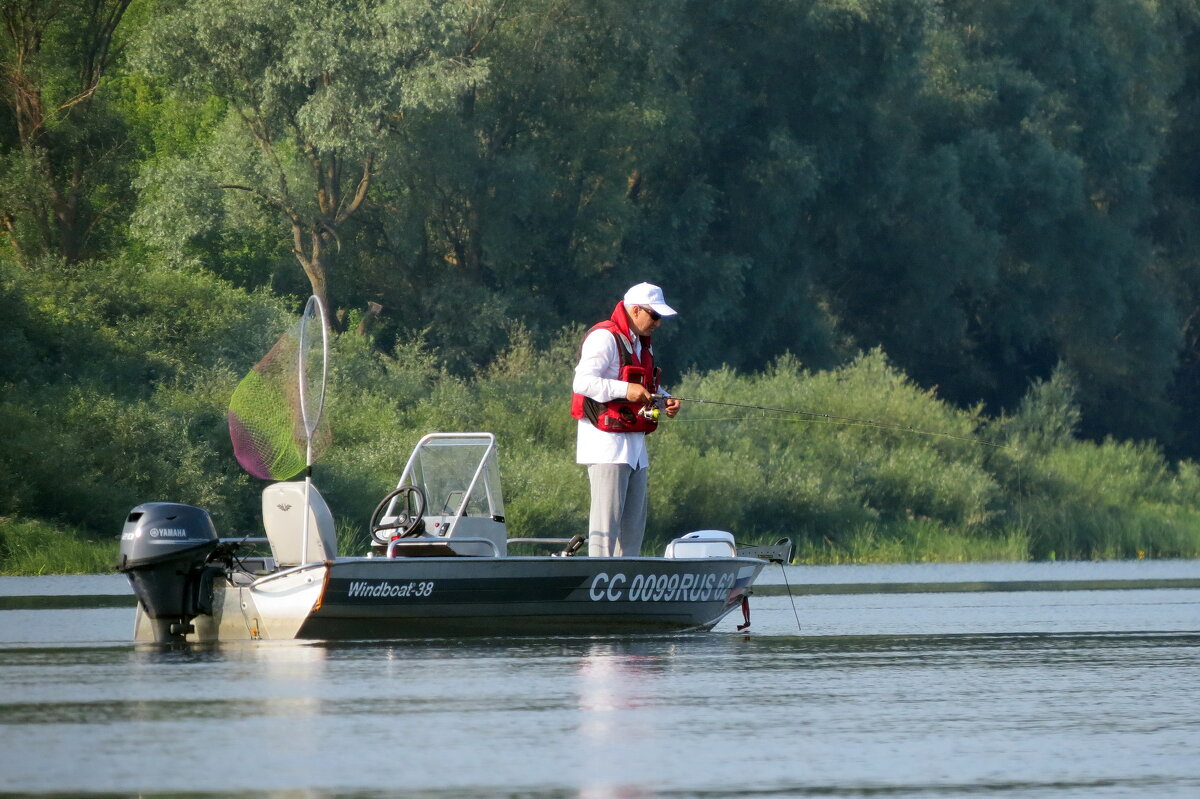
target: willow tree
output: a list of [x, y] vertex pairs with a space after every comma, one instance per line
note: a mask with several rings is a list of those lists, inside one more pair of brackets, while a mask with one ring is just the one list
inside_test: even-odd
[[120, 121], [103, 107], [101, 82], [113, 66], [119, 48], [114, 45], [131, 0], [1, 0], [0, 5], [0, 94], [7, 111], [0, 119], [0, 220], [10, 246], [22, 261], [43, 253], [54, 253], [71, 262], [84, 258], [106, 216], [121, 202], [111, 191], [104, 197], [114, 163], [126, 155], [128, 137]]
[[718, 191], [706, 248], [738, 266], [721, 285], [721, 297], [752, 311], [753, 323], [705, 349], [740, 368], [755, 368], [785, 348], [815, 362], [860, 348], [881, 346], [909, 375], [966, 405], [983, 398], [996, 407], [1014, 407], [1032, 379], [1047, 379], [1060, 360], [1079, 376], [1086, 434], [1160, 434], [1170, 411], [1163, 403], [1177, 348], [1174, 313], [1146, 228], [1154, 212], [1149, 182], [1172, 116], [1169, 100], [1178, 82], [1178, 34], [1166, 5], [1130, 0], [1049, 4], [1032, 0], [874, 0], [868, 1], [692, 0], [696, 31], [684, 51], [702, 156], [695, 166]]
[[[141, 44], [139, 61], [155, 80], [192, 99], [218, 98], [227, 106], [227, 118], [204, 143], [198, 163], [206, 187], [246, 196], [251, 207], [280, 223], [288, 246], [307, 277], [313, 293], [333, 309], [333, 262], [343, 243], [345, 224], [364, 208], [383, 163], [389, 158], [389, 141], [416, 112], [453, 105], [487, 77], [486, 62], [472, 57], [473, 44], [494, 18], [493, 3], [467, 0], [361, 0], [352, 4], [335, 0], [200, 0], [182, 5], [154, 21]], [[239, 203], [225, 203], [237, 221]], [[180, 175], [179, 163], [159, 174]], [[176, 188], [159, 181], [158, 195]]]
[[1066, 364], [1079, 378], [1084, 434], [1141, 437], [1164, 433], [1172, 415], [1166, 401], [1179, 346], [1176, 312], [1148, 229], [1156, 211], [1150, 181], [1172, 119], [1171, 96], [1180, 81], [1180, 43], [1169, 5], [1127, 0], [1065, 4], [971, 2], [954, 3], [946, 27], [956, 36], [961, 60], [949, 63], [938, 99], [944, 103], [943, 129], [954, 131], [967, 210], [1001, 238], [992, 283], [970, 292], [979, 312], [970, 341], [993, 380], [989, 395], [1011, 402], [1029, 379], [1048, 375], [1058, 361]]
[[[1179, 1], [1174, 22], [1177, 31], [1182, 79], [1172, 99], [1173, 116], [1163, 156], [1157, 165], [1155, 177], [1155, 211], [1154, 232], [1160, 268], [1169, 276], [1179, 312], [1182, 343], [1180, 361], [1171, 390], [1175, 406], [1184, 409], [1191, 407], [1200, 389], [1200, 4]], [[1178, 413], [1175, 434], [1167, 441], [1169, 454], [1200, 458], [1200, 420], [1193, 412]]]
[[[666, 206], [693, 209], [660, 175], [685, 138], [690, 120], [673, 72], [679, 40], [688, 23], [680, 4], [608, 0], [512, 0], [476, 53], [488, 62], [491, 79], [467, 94], [452, 113], [422, 116], [404, 131], [409, 157], [391, 160], [386, 174], [387, 192], [371, 213], [377, 240], [407, 284], [385, 288], [388, 296], [407, 298], [416, 309], [403, 320], [399, 336], [420, 329], [450, 363], [465, 366], [492, 358], [505, 339], [504, 329], [517, 317], [539, 335], [610, 310], [612, 297], [628, 285], [663, 273], [662, 262], [634, 264], [645, 251], [638, 240], [654, 210]], [[664, 224], [644, 237], [660, 243], [677, 237]], [[445, 307], [472, 307], [448, 323]]]

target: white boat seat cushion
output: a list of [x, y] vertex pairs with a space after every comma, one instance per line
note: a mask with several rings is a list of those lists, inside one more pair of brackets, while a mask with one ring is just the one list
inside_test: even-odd
[[315, 486], [309, 486], [308, 519], [308, 551], [302, 555], [304, 532], [305, 482], [281, 482], [269, 485], [263, 490], [262, 499], [264, 527], [276, 564], [282, 568], [309, 562], [331, 560], [337, 557], [336, 529], [332, 515], [325, 501]]

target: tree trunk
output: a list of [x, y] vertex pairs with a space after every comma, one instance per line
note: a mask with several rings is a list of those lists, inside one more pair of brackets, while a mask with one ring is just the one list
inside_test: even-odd
[[327, 321], [333, 329], [341, 332], [337, 315], [331, 304], [328, 285], [327, 262], [329, 256], [325, 249], [325, 241], [321, 233], [314, 229], [305, 230], [305, 226], [298, 218], [292, 218], [293, 240], [293, 252], [308, 278], [312, 295], [319, 299], [326, 310]]
[[[86, 4], [45, 3], [40, 0], [9, 0], [0, 9], [0, 35], [5, 38], [0, 74], [6, 88], [4, 99], [11, 110], [18, 143], [28, 165], [27, 178], [38, 175], [42, 185], [28, 187], [33, 199], [23, 202], [0, 197], [8, 238], [20, 258], [42, 251], [56, 252], [71, 263], [83, 259], [87, 235], [101, 215], [89, 209], [85, 174], [90, 165], [79, 152], [68, 155], [57, 150], [54, 138], [46, 135], [48, 120], [58, 126], [69, 124], [85, 127], [88, 123], [78, 118], [82, 109], [91, 101], [113, 59], [112, 41], [131, 0], [93, 0]], [[48, 32], [56, 22], [72, 31], [72, 40], [65, 45], [84, 57], [79, 65], [43, 47]], [[15, 212], [28, 219], [40, 241], [18, 242]], [[46, 88], [56, 84], [75, 93], [59, 105], [46, 107]], [[56, 173], [55, 163], [70, 163], [69, 175]]]

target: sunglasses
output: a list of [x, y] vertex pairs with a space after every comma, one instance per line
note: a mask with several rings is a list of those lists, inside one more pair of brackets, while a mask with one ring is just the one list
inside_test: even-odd
[[645, 306], [640, 306], [642, 310], [648, 314], [653, 321], [657, 321], [661, 320], [662, 316], [657, 312], [650, 308]]

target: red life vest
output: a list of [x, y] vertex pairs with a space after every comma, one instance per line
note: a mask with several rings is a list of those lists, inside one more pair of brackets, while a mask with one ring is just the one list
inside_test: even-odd
[[[658, 393], [659, 370], [655, 368], [649, 336], [641, 336], [641, 358], [635, 361], [632, 351], [632, 335], [623, 302], [618, 302], [611, 317], [595, 325], [588, 331], [587, 335], [598, 329], [608, 330], [616, 340], [620, 361], [620, 367], [617, 379], [625, 382], [641, 384], [652, 393]], [[576, 419], [585, 419], [602, 431], [618, 433], [638, 432], [651, 433], [658, 427], [658, 421], [641, 416], [643, 404], [620, 399], [603, 403], [581, 394], [575, 393], [572, 399], [571, 415]]]

